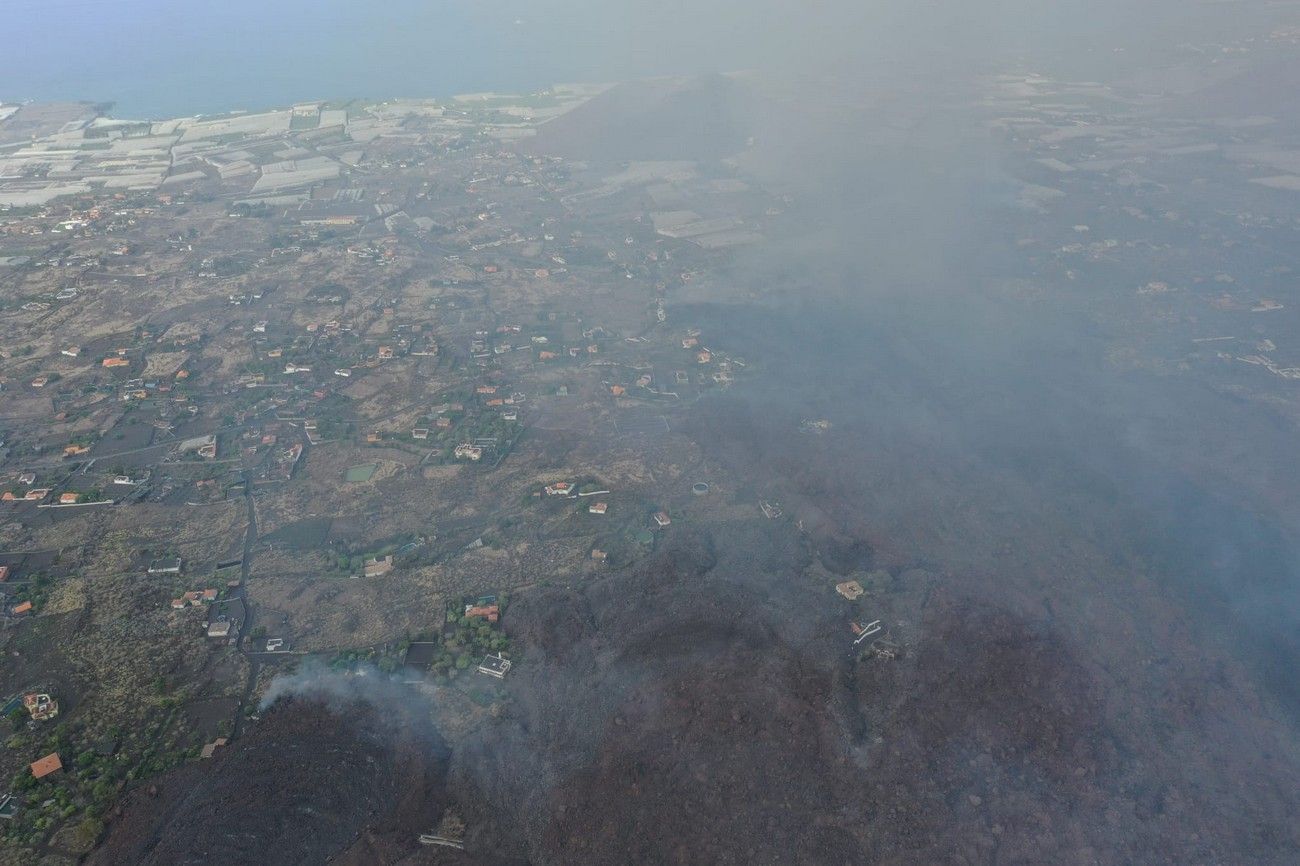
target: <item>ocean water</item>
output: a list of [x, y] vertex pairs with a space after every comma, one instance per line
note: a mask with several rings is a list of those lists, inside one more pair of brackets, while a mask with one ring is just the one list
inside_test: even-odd
[[[657, 16], [590, 0], [86, 0], [0, 0], [0, 101], [74, 99], [113, 102], [115, 116], [152, 118], [274, 106], [310, 99], [445, 95], [484, 90], [530, 90], [568, 81], [598, 81], [669, 72], [703, 71], [682, 58], [705, 56], [705, 37], [717, 33], [701, 22], [696, 45], [665, 38], [670, 24]], [[728, 55], [714, 51], [705, 67]], [[676, 0], [669, 0], [661, 7], [670, 11]]]

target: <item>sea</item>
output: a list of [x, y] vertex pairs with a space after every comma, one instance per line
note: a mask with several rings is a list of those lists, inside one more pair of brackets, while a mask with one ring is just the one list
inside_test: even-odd
[[317, 99], [443, 97], [465, 92], [540, 90], [557, 83], [612, 81], [647, 75], [705, 71], [729, 61], [727, 49], [708, 45], [718, 30], [699, 20], [693, 39], [667, 38], [682, 21], [668, 22], [647, 3], [644, 10], [593, 0], [12, 0], [0, 0], [0, 99], [5, 102], [75, 100], [113, 103], [113, 116], [144, 119], [266, 108]]

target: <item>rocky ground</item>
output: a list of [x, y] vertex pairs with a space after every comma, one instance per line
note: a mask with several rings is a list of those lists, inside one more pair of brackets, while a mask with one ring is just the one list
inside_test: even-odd
[[89, 863], [169, 864], [213, 862], [350, 863], [393, 862], [411, 848], [427, 814], [444, 802], [445, 749], [428, 724], [397, 703], [397, 696], [378, 690], [363, 700], [285, 699], [272, 708], [252, 735], [216, 752], [212, 760], [188, 765], [129, 796], [113, 818], [113, 831]]

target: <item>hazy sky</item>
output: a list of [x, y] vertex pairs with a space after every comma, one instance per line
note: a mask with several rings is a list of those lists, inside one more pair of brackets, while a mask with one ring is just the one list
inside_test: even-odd
[[218, 110], [338, 96], [444, 95], [472, 90], [538, 88], [560, 81], [621, 79], [641, 75], [766, 68], [792, 74], [869, 69], [883, 62], [956, 66], [1019, 51], [1050, 60], [1104, 58], [1118, 45], [1132, 50], [1169, 40], [1151, 35], [1198, 29], [1202, 17], [1236, 20], [1261, 4], [1022, 0], [920, 0], [490, 0], [386, 0], [380, 4], [347, 0], [228, 0], [218, 3], [169, 0], [7, 0], [0, 12], [5, 51], [0, 52], [0, 99], [67, 98], [117, 101], [120, 114], [158, 114]]

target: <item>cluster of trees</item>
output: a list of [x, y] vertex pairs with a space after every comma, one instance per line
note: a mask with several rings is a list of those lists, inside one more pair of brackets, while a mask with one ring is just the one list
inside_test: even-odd
[[409, 637], [395, 643], [369, 648], [342, 651], [336, 654], [330, 662], [330, 668], [337, 670], [347, 670], [363, 664], [371, 664], [384, 673], [393, 673], [398, 669], [411, 643]]
[[263, 202], [251, 203], [253, 202], [238, 202], [232, 208], [230, 212], [235, 215], [245, 217], [268, 217], [273, 215], [274, 211], [271, 206]]
[[[13, 778], [10, 790], [22, 796], [24, 803], [14, 820], [4, 827], [3, 836], [8, 843], [22, 847], [37, 846], [49, 831], [71, 820], [78, 819], [75, 830], [77, 844], [87, 848], [96, 841], [103, 829], [103, 817], [112, 806], [122, 786], [133, 779], [148, 777], [169, 769], [198, 754], [198, 747], [186, 748], [178, 744], [179, 731], [173, 724], [177, 710], [170, 710], [155, 733], [169, 728], [174, 734], [169, 740], [151, 735], [143, 751], [134, 757], [125, 750], [112, 754], [102, 753], [92, 745], [90, 731], [60, 725], [44, 736], [19, 734], [10, 738], [7, 746], [33, 753], [59, 752], [65, 766], [60, 773], [37, 780], [25, 765]], [[118, 728], [107, 732], [110, 739], [116, 740], [123, 733]]]
[[509, 638], [500, 630], [499, 624], [494, 624], [481, 617], [468, 617], [451, 608], [448, 612], [448, 624], [454, 626], [450, 633], [444, 633], [442, 648], [430, 666], [437, 676], [449, 679], [478, 664], [485, 655], [497, 653], [508, 655], [510, 646]]
[[44, 571], [39, 571], [31, 574], [26, 584], [16, 584], [10, 593], [9, 600], [11, 604], [27, 601], [31, 602], [35, 610], [39, 611], [44, 605], [53, 589], [54, 578]]

